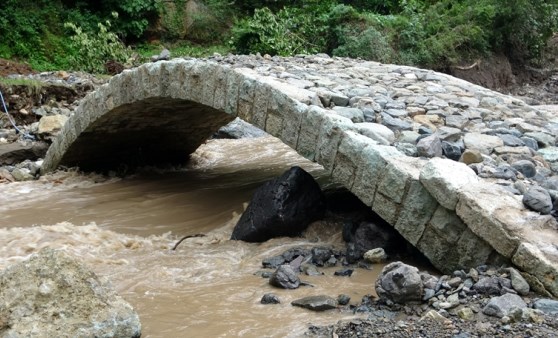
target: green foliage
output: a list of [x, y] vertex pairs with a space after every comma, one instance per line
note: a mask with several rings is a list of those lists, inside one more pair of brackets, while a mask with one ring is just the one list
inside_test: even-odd
[[521, 62], [528, 60], [538, 62], [542, 56], [547, 42], [558, 29], [558, 0], [491, 0], [490, 2], [498, 9], [492, 27], [492, 31], [491, 41], [493, 45], [500, 48], [517, 61]]
[[1, 58], [11, 58], [28, 60], [31, 66], [37, 70], [47, 70], [68, 66], [64, 56], [73, 52], [64, 37], [63, 28], [60, 23], [65, 14], [60, 1], [49, 1], [43, 0], [31, 1], [5, 0], [0, 8], [0, 54]]
[[336, 5], [331, 1], [309, 1], [302, 7], [285, 7], [276, 13], [267, 8], [256, 9], [252, 17], [241, 20], [233, 27], [231, 43], [239, 53], [263, 53], [273, 55], [311, 54], [326, 51], [331, 33], [331, 14]]
[[362, 58], [368, 60], [373, 60], [386, 63], [393, 62], [396, 56], [394, 50], [392, 49], [386, 36], [375, 28], [371, 26], [363, 30], [357, 29], [353, 26], [349, 25], [338, 27], [337, 32], [339, 37], [338, 41], [340, 45], [333, 50], [333, 55], [356, 58]]
[[112, 60], [123, 63], [131, 56], [131, 50], [123, 44], [115, 33], [110, 31], [111, 23], [108, 19], [105, 24], [99, 23], [97, 34], [91, 34], [85, 31], [79, 26], [73, 23], [65, 23], [65, 27], [69, 29], [72, 33], [71, 40], [72, 46], [75, 50], [79, 50], [80, 54], [75, 54], [70, 57], [70, 61], [73, 69], [81, 70], [93, 73], [102, 73], [105, 71], [104, 66], [106, 62]]

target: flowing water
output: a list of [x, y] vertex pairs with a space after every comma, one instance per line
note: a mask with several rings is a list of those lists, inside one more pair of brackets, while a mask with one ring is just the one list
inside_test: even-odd
[[[122, 179], [80, 174], [75, 172], [60, 172], [42, 177], [39, 181], [4, 184], [0, 188], [0, 269], [24, 259], [44, 247], [53, 247], [73, 254], [87, 264], [100, 276], [108, 278], [116, 289], [139, 313], [142, 324], [142, 337], [295, 337], [303, 333], [310, 324], [329, 324], [353, 315], [335, 310], [317, 313], [291, 306], [291, 300], [311, 295], [325, 294], [333, 296], [343, 293], [351, 296], [353, 304], [374, 291], [373, 285], [380, 267], [369, 270], [357, 269], [351, 277], [332, 276], [335, 269], [324, 269], [325, 276], [301, 276], [312, 285], [293, 290], [281, 290], [269, 286], [267, 280], [253, 274], [261, 269], [261, 259], [279, 254], [292, 247], [322, 245], [343, 246], [339, 225], [332, 222], [315, 222], [302, 238], [281, 238], [258, 244], [228, 240], [234, 226], [255, 188], [294, 165], [299, 165], [317, 177], [324, 177], [321, 167], [302, 158], [275, 138], [266, 137], [255, 139], [208, 141], [193, 154], [191, 164], [186, 168], [162, 171], [148, 170], [141, 174]], [[263, 305], [259, 302], [263, 294], [274, 291], [282, 301], [277, 305]], [[183, 235], [203, 233], [206, 237], [187, 239], [178, 246], [176, 251], [170, 250]]]

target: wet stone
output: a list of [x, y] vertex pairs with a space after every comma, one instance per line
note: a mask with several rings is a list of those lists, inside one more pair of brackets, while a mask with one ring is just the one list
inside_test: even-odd
[[300, 285], [300, 280], [297, 274], [290, 265], [281, 265], [272, 275], [269, 280], [269, 284], [276, 287], [287, 289], [297, 289]]
[[279, 304], [280, 302], [279, 298], [274, 294], [270, 293], [268, 293], [263, 296], [260, 302], [262, 304]]
[[294, 306], [300, 307], [314, 311], [324, 311], [337, 308], [337, 302], [334, 298], [324, 295], [319, 295], [317, 296], [310, 296], [295, 300], [291, 304]]
[[540, 212], [542, 214], [550, 214], [553, 208], [553, 204], [550, 195], [547, 190], [541, 187], [537, 186], [533, 186], [524, 194], [523, 198], [523, 202], [525, 206], [534, 211]]

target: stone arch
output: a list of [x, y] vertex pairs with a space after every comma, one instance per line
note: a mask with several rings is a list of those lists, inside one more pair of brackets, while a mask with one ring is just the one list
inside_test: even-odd
[[[449, 160], [407, 157], [392, 146], [383, 145], [363, 134], [351, 120], [323, 107], [324, 99], [315, 92], [290, 85], [273, 77], [262, 75], [252, 68], [205, 60], [173, 60], [144, 65], [116, 76], [96, 91], [86, 96], [48, 150], [42, 168], [43, 173], [51, 171], [60, 165], [78, 165], [85, 169], [96, 169], [100, 158], [111, 165], [121, 160], [147, 162], [167, 159], [173, 162], [193, 151], [214, 131], [236, 116], [277, 137], [304, 157], [322, 165], [335, 181], [343, 185], [369, 206], [423, 253], [440, 270], [450, 273], [453, 269], [472, 267], [490, 261], [511, 261], [531, 278], [532, 284], [543, 287], [554, 295], [558, 295], [558, 279], [547, 276], [558, 276], [558, 254], [547, 245], [549, 234], [556, 225], [555, 219], [525, 210], [521, 202], [499, 187], [468, 177], [470, 169], [463, 165]], [[407, 67], [391, 66], [348, 60], [338, 60], [340, 67], [350, 68], [351, 74], [379, 72], [388, 82], [399, 76], [411, 82], [420, 75], [423, 81], [433, 84], [428, 90], [436, 92], [443, 86], [435, 81], [451, 81], [455, 91], [474, 94], [479, 98], [457, 103], [455, 109], [465, 109], [470, 104], [480, 104], [484, 100], [521, 108], [519, 112], [537, 114], [528, 107], [500, 94], [493, 94], [484, 89], [447, 76]], [[336, 61], [325, 58], [323, 65], [313, 66], [308, 71]], [[413, 91], [398, 89], [397, 96]], [[110, 153], [116, 147], [122, 147], [124, 151]], [[512, 114], [512, 109], [506, 108], [505, 113]], [[328, 81], [318, 80], [323, 86]]]

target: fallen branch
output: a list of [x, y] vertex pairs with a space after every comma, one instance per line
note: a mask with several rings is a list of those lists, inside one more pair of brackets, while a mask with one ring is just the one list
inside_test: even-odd
[[475, 63], [469, 66], [454, 66], [454, 68], [461, 70], [469, 70], [475, 68], [473, 67], [477, 67], [480, 63], [480, 61], [476, 61]]
[[173, 251], [176, 250], [176, 249], [180, 243], [184, 241], [185, 239], [197, 237], [204, 237], [207, 235], [203, 234], [196, 234], [194, 235], [188, 235], [183, 237], [176, 243], [172, 249]]

